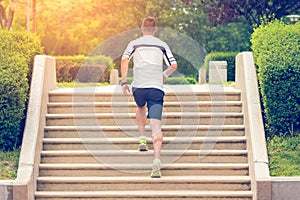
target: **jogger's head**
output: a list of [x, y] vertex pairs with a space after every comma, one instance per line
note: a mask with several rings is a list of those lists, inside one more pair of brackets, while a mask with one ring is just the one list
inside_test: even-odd
[[143, 21], [142, 26], [141, 28], [144, 35], [154, 35], [157, 30], [157, 26], [155, 18], [148, 16], [149, 17], [145, 17]]

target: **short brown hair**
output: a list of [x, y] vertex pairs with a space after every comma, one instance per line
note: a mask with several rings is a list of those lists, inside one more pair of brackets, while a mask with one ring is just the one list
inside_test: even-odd
[[143, 21], [142, 26], [143, 31], [147, 32], [151, 32], [152, 33], [155, 31], [157, 26], [155, 18], [148, 16], [149, 17], [145, 17]]

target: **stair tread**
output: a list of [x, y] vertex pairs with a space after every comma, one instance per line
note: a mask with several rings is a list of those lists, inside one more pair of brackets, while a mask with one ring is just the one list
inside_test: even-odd
[[[45, 150], [41, 152], [42, 155], [63, 156], [69, 155], [70, 156], [74, 155], [77, 156], [92, 155], [90, 154], [97, 155], [107, 155], [114, 156], [130, 154], [131, 155], [138, 155], [142, 156], [149, 155], [153, 155], [153, 150], [149, 150], [145, 152], [141, 152], [136, 150]], [[162, 150], [160, 155], [169, 155], [167, 156], [183, 154], [186, 155], [199, 155], [203, 154], [208, 155], [206, 154], [213, 155], [247, 155], [247, 150]]]
[[[221, 94], [225, 93], [234, 94], [240, 94], [241, 92], [237, 89], [229, 86], [217, 85], [164, 85], [164, 91], [166, 95], [177, 94], [198, 94], [209, 93], [210, 95], [215, 94]], [[121, 86], [117, 85], [109, 85], [111, 86], [98, 87], [72, 88], [58, 88], [50, 91], [49, 94], [52, 95], [63, 95], [61, 94], [68, 95], [102, 95], [108, 95], [110, 94], [123, 96], [121, 88]]]
[[72, 192], [70, 191], [38, 191], [34, 193], [38, 197], [54, 197], [52, 196], [59, 197], [94, 197], [92, 196], [101, 197], [105, 197], [105, 196], [118, 198], [119, 197], [121, 198], [125, 196], [130, 198], [131, 197], [148, 197], [146, 196], [155, 197], [166, 197], [164, 198], [171, 197], [195, 197], [199, 196], [216, 197], [252, 197], [252, 191], [201, 191], [183, 190], [177, 191], [179, 190], [170, 191], [172, 190], [153, 190], [155, 191], [149, 190], [140, 190], [138, 191], [85, 191], [87, 192], [81, 191]]
[[[134, 102], [51, 102], [47, 104], [49, 105], [47, 106], [73, 106], [71, 107], [80, 106], [88, 107], [91, 106], [122, 106], [126, 105], [127, 106], [132, 106], [136, 107], [136, 103]], [[227, 105], [236, 105], [241, 106], [243, 102], [239, 101], [186, 101], [184, 102], [164, 102], [164, 106], [188, 106], [207, 105], [216, 105], [220, 106]]]
[[[106, 130], [120, 130], [120, 129], [125, 131], [128, 130], [138, 130], [137, 126], [45, 126], [45, 130], [54, 130], [58, 129], [61, 130], [88, 130], [93, 131], [93, 130], [97, 131], [101, 130], [105, 131]], [[246, 127], [243, 125], [162, 125], [162, 130], [187, 130], [204, 129], [208, 129], [212, 130], [217, 129], [215, 130], [228, 129], [243, 129]], [[150, 126], [146, 126], [146, 130], [150, 130]]]
[[[137, 143], [138, 139], [138, 138], [131, 137], [125, 138], [108, 138], [104, 137], [106, 138], [44, 138], [43, 141], [46, 144], [52, 143], [53, 144], [72, 144], [76, 143], [79, 144], [83, 143], [88, 144], [95, 144], [112, 143], [116, 144], [121, 143], [119, 144], [128, 143], [133, 144]], [[243, 136], [228, 136], [224, 137], [218, 136], [220, 137], [214, 136], [208, 136], [204, 137], [164, 137], [163, 143], [167, 143], [171, 142], [176, 143], [182, 143], [186, 142], [190, 143], [192, 141], [193, 143], [200, 142], [245, 142], [247, 137]], [[149, 143], [153, 143], [150, 140]]]
[[[118, 169], [149, 169], [153, 166], [150, 164], [110, 164], [109, 166], [102, 164], [95, 164], [91, 163], [87, 164], [76, 163], [72, 163], [52, 164], [44, 163], [39, 165], [41, 169], [103, 169], [103, 170], [107, 169], [111, 169], [115, 167], [118, 167]], [[171, 169], [199, 169], [199, 168], [203, 169], [207, 168], [208, 169], [236, 169], [247, 168], [250, 166], [246, 163], [172, 163], [174, 164], [164, 166], [162, 163], [162, 168]]]
[[[135, 117], [136, 113], [73, 113], [71, 114], [46, 114], [47, 119], [48, 118], [91, 118], [100, 117], [107, 118], [107, 117], [122, 118]], [[217, 117], [222, 116], [220, 117], [227, 116], [231, 116], [242, 117], [244, 113], [228, 112], [166, 112], [161, 115], [164, 117], [184, 117]]]
[[154, 179], [148, 176], [133, 176], [101, 177], [92, 177], [88, 176], [78, 177], [54, 176], [56, 177], [50, 176], [46, 176], [37, 178], [38, 182], [44, 182], [59, 183], [64, 184], [62, 183], [86, 182], [90, 183], [91, 182], [110, 183], [114, 182], [121, 183], [146, 183], [144, 182], [151, 183], [181, 183], [185, 182], [189, 183], [210, 182], [236, 182], [241, 183], [239, 182], [247, 183], [251, 181], [250, 176], [163, 176], [159, 179]]

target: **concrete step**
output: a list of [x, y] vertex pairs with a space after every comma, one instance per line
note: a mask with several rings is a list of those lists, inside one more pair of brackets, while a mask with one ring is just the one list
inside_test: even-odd
[[[131, 126], [136, 125], [135, 117], [135, 113], [104, 113], [100, 114], [46, 114], [46, 125], [49, 126], [99, 126], [97, 125], [106, 126]], [[163, 114], [162, 124], [173, 125], [212, 125], [243, 125], [243, 113], [193, 113], [195, 112], [184, 113], [176, 112], [172, 113], [168, 112]]]
[[[40, 164], [39, 168], [40, 172], [39, 174], [41, 177], [46, 176], [100, 176], [102, 177], [105, 176], [117, 177], [122, 176], [149, 176], [152, 168], [152, 164], [116, 164], [112, 165], [96, 164], [77, 164], [63, 163], [61, 164]], [[226, 164], [214, 163], [173, 163], [173, 164], [162, 166], [162, 174], [165, 176], [188, 176], [192, 175], [199, 176], [249, 176], [248, 164], [242, 163], [230, 163]]]
[[[57, 103], [48, 103], [48, 114], [61, 114], [82, 113], [135, 113], [136, 109], [136, 104], [133, 102], [61, 102]], [[242, 101], [217, 101], [213, 102], [209, 101], [202, 101], [200, 102], [164, 102], [164, 111], [167, 112], [242, 112]]]
[[[121, 150], [116, 147], [114, 150], [73, 150], [41, 151], [41, 163], [94, 163], [117, 164], [142, 164], [151, 164], [153, 160], [153, 149], [146, 152], [140, 152], [137, 150]], [[161, 155], [161, 159], [163, 164], [182, 163], [247, 163], [247, 150], [162, 150]]]
[[[138, 129], [136, 125], [132, 126], [45, 126], [45, 137], [48, 138], [87, 138], [120, 137], [139, 137]], [[244, 125], [170, 125], [165, 125], [161, 127], [165, 137], [192, 137], [215, 136], [244, 136]], [[152, 135], [149, 126], [146, 129], [146, 134], [149, 138]]]
[[187, 190], [199, 190], [203, 191], [212, 190], [235, 191], [246, 191], [251, 189], [251, 181], [249, 176], [162, 176], [162, 178], [156, 179], [150, 178], [150, 176], [133, 176], [125, 177], [122, 176], [118, 177], [39, 177], [37, 180], [38, 185], [37, 190], [40, 191], [109, 191], [113, 190], [118, 191], [143, 190], [170, 190], [174, 191]]
[[[134, 101], [132, 96], [124, 96], [121, 91], [121, 86], [115, 90], [102, 91], [106, 88], [78, 88], [70, 89], [72, 88], [60, 89], [54, 90], [49, 92], [49, 102], [132, 102]], [[165, 91], [165, 102], [177, 102], [190, 101], [194, 102], [201, 101], [240, 101], [240, 91], [230, 88], [225, 88], [221, 87], [217, 89], [204, 88], [196, 91], [194, 91], [188, 88], [184, 88], [180, 89], [181, 86], [173, 86], [176, 87], [176, 91]]]
[[173, 191], [169, 190], [157, 190], [153, 191], [149, 190], [137, 190], [135, 191], [84, 191], [73, 192], [61, 191], [39, 191], [35, 193], [36, 200], [47, 200], [51, 199], [62, 200], [72, 200], [76, 199], [81, 200], [93, 200], [97, 199], [114, 200], [116, 199], [129, 200], [154, 199], [161, 200], [169, 199], [167, 200], [180, 200], [184, 198], [186, 200], [193, 200], [197, 199], [206, 200], [241, 200], [252, 200], [252, 195], [253, 195], [251, 191], [224, 191], [222, 190], [218, 191], [214, 190], [208, 191], [197, 191], [190, 190], [186, 191], [182, 190], [178, 191], [174, 190]]
[[[49, 102], [134, 102], [133, 97], [129, 97], [121, 95], [117, 96], [96, 94], [85, 95], [79, 94], [72, 95], [74, 94], [56, 94], [50, 93], [49, 100]], [[195, 102], [200, 101], [240, 101], [240, 93], [226, 94], [218, 94], [220, 95], [214, 94], [205, 93], [201, 94], [191, 95], [187, 94], [182, 96], [174, 95], [166, 95], [164, 99], [167, 102], [178, 102], [191, 101]]]
[[[137, 149], [137, 143], [139, 135], [135, 120], [135, 112], [136, 106], [132, 96], [128, 97], [121, 94], [121, 86], [113, 86], [94, 88], [57, 89], [49, 93], [48, 115], [46, 117], [46, 125], [38, 177], [35, 198], [39, 200], [46, 199], [73, 199], [143, 199], [203, 199], [207, 200], [252, 199], [251, 184], [246, 146], [245, 129], [243, 122], [242, 104], [240, 91], [233, 88], [207, 85], [208, 86], [165, 86], [165, 99], [162, 126], [164, 141], [161, 159], [163, 167], [161, 179], [150, 179], [150, 175], [154, 153], [152, 149], [151, 141], [149, 141], [150, 151], [140, 153]], [[147, 127], [146, 136], [151, 138], [151, 129]]]
[[[113, 149], [117, 147], [124, 150], [133, 150], [137, 149], [139, 138], [132, 138], [126, 137], [128, 138], [43, 138], [43, 149], [46, 150], [86, 150], [84, 149], [93, 150], [110, 149], [110, 147], [114, 146]], [[171, 149], [178, 150], [187, 148], [191, 150], [209, 149], [222, 150], [246, 150], [246, 139], [245, 135], [240, 137], [164, 137], [163, 144], [163, 149]], [[148, 138], [148, 147], [153, 150], [151, 138]]]

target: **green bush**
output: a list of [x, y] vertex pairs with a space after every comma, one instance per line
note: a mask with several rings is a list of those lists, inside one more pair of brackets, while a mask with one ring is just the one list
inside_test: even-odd
[[12, 57], [6, 56], [1, 51], [0, 58], [0, 108], [0, 142], [1, 150], [10, 150], [18, 147], [21, 143], [21, 134], [23, 130], [23, 121], [25, 117], [24, 113], [25, 109], [28, 89], [27, 77], [26, 79], [27, 72], [26, 68], [27, 64], [25, 59], [19, 54], [17, 54]]
[[3, 54], [4, 53], [8, 56], [12, 56], [17, 53], [22, 55], [25, 59], [27, 63], [28, 72], [27, 76], [29, 84], [30, 84], [31, 80], [32, 70], [33, 68], [34, 56], [39, 54], [43, 54], [44, 50], [41, 44], [40, 38], [37, 35], [33, 34], [28, 34], [27, 32], [19, 31], [8, 31], [0, 30], [0, 47], [4, 50]]
[[[199, 67], [200, 64], [197, 66], [198, 68], [195, 67], [195, 62], [194, 65], [188, 61], [184, 58], [180, 57], [182, 56], [174, 55], [176, 59], [178, 65], [177, 72], [178, 72], [184, 76], [195, 77], [198, 73], [199, 69], [200, 65]], [[193, 58], [188, 58], [191, 59]]]
[[168, 77], [165, 83], [165, 84], [174, 85], [182, 85], [189, 84], [189, 81], [183, 76], [176, 76], [174, 77]]
[[33, 61], [35, 55], [43, 52], [39, 39], [36, 35], [30, 34], [26, 32], [17, 32], [0, 30], [0, 105], [1, 109], [0, 114], [0, 150], [6, 151], [16, 148], [21, 144], [25, 121], [25, 117], [28, 97], [29, 93], [29, 81], [30, 83]]
[[251, 39], [255, 62], [258, 68], [258, 77], [262, 96], [267, 132], [271, 135], [278, 135], [281, 133], [292, 133], [294, 130], [299, 129], [300, 121], [300, 53], [300, 36], [300, 21], [294, 25], [289, 25], [277, 20], [266, 25], [263, 25], [255, 29]]
[[56, 61], [57, 81], [60, 82], [70, 82], [74, 81], [85, 82], [109, 82], [109, 76], [110, 72], [115, 66], [111, 58], [109, 57], [103, 56], [98, 56], [87, 57], [83, 56], [60, 56], [56, 57]]
[[197, 80], [193, 77], [187, 77], [186, 79], [189, 84], [197, 84]]
[[203, 64], [202, 68], [203, 68], [206, 70], [207, 74], [208, 77], [209, 73], [209, 61], [227, 61], [227, 81], [235, 81], [235, 58], [238, 53], [236, 52], [215, 52], [208, 54], [205, 58], [204, 64]]
[[[169, 77], [168, 77], [165, 83], [165, 84], [174, 85], [180, 85], [195, 84], [197, 83], [196, 79], [192, 77], [176, 76], [171, 76]], [[127, 80], [128, 83], [131, 84], [133, 80], [133, 78], [132, 77], [128, 77]], [[120, 81], [122, 80], [120, 79], [119, 79]]]

